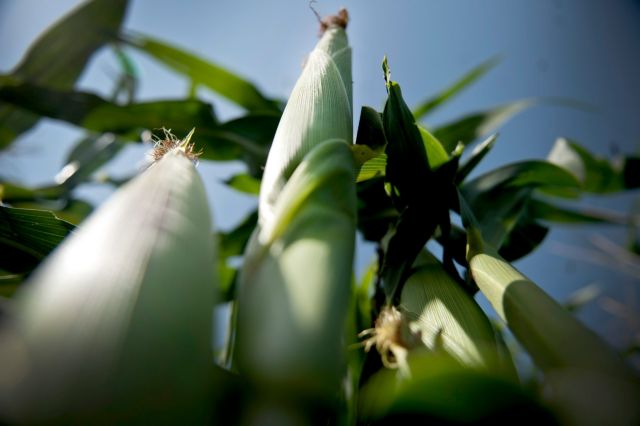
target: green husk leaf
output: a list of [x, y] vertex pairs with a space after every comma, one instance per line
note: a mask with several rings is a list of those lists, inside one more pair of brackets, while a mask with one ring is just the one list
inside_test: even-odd
[[326, 31], [316, 47], [311, 53], [287, 103], [273, 141], [265, 167], [260, 196], [260, 223], [270, 221], [277, 198], [284, 185], [304, 156], [317, 145], [327, 140], [338, 139], [351, 145], [353, 136], [352, 107], [351, 51], [344, 28], [332, 27]]
[[262, 383], [268, 383], [278, 389], [291, 388], [316, 395], [323, 400], [335, 392], [344, 372], [344, 358], [341, 333], [346, 319], [351, 284], [353, 252], [355, 245], [355, 180], [352, 156], [348, 146], [342, 141], [327, 141], [311, 151], [298, 166], [279, 196], [272, 218], [257, 229], [248, 246], [240, 280], [238, 307], [236, 362], [238, 369]]
[[[501, 346], [487, 317], [469, 294], [464, 291], [460, 284], [453, 279], [436, 258], [426, 251], [422, 251], [415, 263], [413, 272], [404, 285], [401, 296], [401, 311], [405, 314], [412, 332], [420, 336], [422, 342], [429, 350], [437, 352], [443, 351], [467, 367], [482, 369], [496, 373], [516, 377], [515, 368], [505, 347]], [[506, 354], [506, 361], [502, 358], [500, 354]]]
[[[578, 419], [589, 424], [598, 424], [597, 419], [602, 418], [603, 413], [615, 413], [611, 420], [619, 424], [632, 424], [640, 420], [640, 410], [635, 402], [640, 394], [640, 384], [630, 369], [614, 351], [539, 287], [497, 254], [492, 246], [484, 241], [472, 211], [461, 198], [462, 213], [468, 232], [468, 248], [467, 257], [471, 274], [475, 282], [520, 343], [525, 347], [535, 363], [552, 379], [546, 383], [549, 388], [547, 398], [562, 414], [570, 413], [571, 419]], [[571, 375], [573, 384], [582, 383], [581, 387], [572, 389], [564, 379], [555, 381], [553, 377], [565, 377]], [[612, 397], [594, 399], [593, 395], [608, 395]]]

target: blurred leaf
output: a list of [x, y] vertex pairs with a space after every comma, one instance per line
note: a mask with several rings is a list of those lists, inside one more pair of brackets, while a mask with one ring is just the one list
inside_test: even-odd
[[616, 192], [640, 187], [640, 157], [627, 157], [615, 162], [594, 155], [577, 143], [560, 137], [554, 145], [548, 157], [548, 161], [568, 170], [582, 183], [583, 191], [601, 194]]
[[209, 128], [217, 126], [210, 104], [194, 100], [177, 100], [155, 101], [120, 106], [91, 93], [75, 91], [71, 92], [54, 90], [12, 80], [4, 79], [0, 91], [0, 99], [49, 118], [58, 119], [97, 132], [110, 132], [126, 135], [135, 135], [143, 129], [171, 128], [176, 133], [187, 133], [193, 128]]
[[[44, 86], [60, 90], [71, 89], [93, 54], [105, 44], [114, 40], [124, 17], [127, 6], [127, 0], [95, 0], [84, 3], [44, 32], [31, 46], [16, 68], [11, 72], [12, 76], [35, 85]], [[2, 102], [0, 106], [0, 149], [6, 147], [19, 135], [33, 126], [39, 118], [33, 114]]]
[[167, 66], [191, 79], [194, 85], [203, 85], [240, 106], [250, 111], [267, 110], [278, 110], [278, 103], [265, 97], [253, 84], [217, 65], [207, 61], [193, 54], [163, 42], [141, 35], [128, 35], [123, 38], [127, 43], [146, 53]]
[[536, 219], [555, 223], [574, 224], [603, 223], [622, 225], [628, 224], [632, 218], [614, 211], [599, 210], [581, 207], [569, 207], [535, 198], [531, 200], [527, 208], [530, 216]]
[[238, 191], [253, 195], [258, 195], [260, 191], [260, 180], [253, 177], [245, 173], [240, 173], [242, 174], [237, 174], [225, 181], [225, 184]]
[[57, 199], [65, 195], [68, 191], [61, 185], [57, 185], [45, 186], [37, 188], [30, 188], [8, 182], [0, 181], [0, 201], [7, 203], [13, 203], [22, 201], [45, 200]]
[[56, 181], [64, 186], [70, 191], [78, 185], [88, 180], [95, 171], [114, 158], [124, 146], [125, 142], [116, 138], [112, 133], [106, 133], [101, 135], [93, 135], [83, 138], [73, 149], [68, 158], [66, 163], [56, 177]]
[[484, 141], [474, 148], [466, 162], [460, 166], [456, 175], [456, 184], [461, 184], [464, 180], [475, 168], [489, 152], [493, 147], [497, 139], [497, 134], [495, 134], [490, 136]]
[[500, 57], [493, 57], [477, 66], [465, 74], [451, 85], [433, 97], [425, 101], [420, 105], [414, 109], [413, 114], [417, 121], [440, 106], [450, 100], [466, 88], [483, 76], [500, 62]]
[[573, 292], [565, 301], [564, 306], [569, 312], [576, 312], [578, 311], [601, 295], [602, 291], [599, 285], [593, 284], [589, 284]]
[[220, 272], [220, 281], [222, 300], [225, 301], [233, 300], [235, 296], [235, 289], [236, 269], [229, 264], [228, 260], [232, 257], [243, 255], [247, 244], [256, 226], [258, 218], [257, 209], [248, 215], [233, 229], [227, 232], [221, 232], [217, 234], [218, 246], [218, 268]]
[[228, 160], [242, 158], [247, 162], [252, 176], [257, 177], [261, 176], [268, 152], [280, 119], [280, 113], [264, 112], [262, 113], [252, 113], [223, 123], [216, 129], [198, 129], [199, 141], [206, 143], [204, 155], [200, 158], [215, 160]]
[[117, 102], [121, 95], [124, 95], [124, 103], [130, 103], [133, 101], [138, 85], [138, 79], [139, 75], [133, 61], [120, 45], [114, 44], [112, 47], [113, 52], [117, 59], [120, 69], [120, 73], [118, 78], [110, 100], [113, 102]]
[[399, 378], [395, 371], [384, 370], [374, 376], [362, 390], [360, 399], [359, 412], [366, 424], [379, 425], [420, 424], [517, 424], [527, 422], [538, 424], [557, 424], [549, 412], [534, 398], [516, 384], [504, 378], [481, 371], [462, 367], [452, 359], [443, 355], [426, 354], [410, 358], [411, 378]]
[[69, 223], [59, 219], [50, 211], [15, 208], [0, 205], [0, 251], [2, 255], [0, 259], [0, 273], [0, 293], [5, 296], [11, 295], [24, 276], [36, 267], [42, 259], [50, 253], [75, 227]]
[[432, 134], [441, 141], [446, 151], [450, 152], [454, 149], [458, 142], [462, 142], [465, 146], [470, 144], [478, 138], [495, 130], [515, 115], [524, 110], [536, 104], [537, 100], [526, 99], [502, 105], [486, 111], [474, 113], [434, 129]]

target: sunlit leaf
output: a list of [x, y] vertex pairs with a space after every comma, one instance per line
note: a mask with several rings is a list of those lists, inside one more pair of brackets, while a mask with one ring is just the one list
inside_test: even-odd
[[238, 191], [253, 195], [258, 195], [260, 190], [260, 180], [257, 179], [245, 173], [240, 173], [242, 174], [237, 174], [225, 181], [225, 184], [234, 189]]

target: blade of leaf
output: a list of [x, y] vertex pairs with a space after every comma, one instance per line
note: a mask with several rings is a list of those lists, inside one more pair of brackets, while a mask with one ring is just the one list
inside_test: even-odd
[[240, 173], [233, 176], [225, 181], [225, 184], [234, 189], [241, 192], [248, 194], [254, 195], [258, 195], [260, 190], [260, 180], [253, 177], [248, 174], [244, 173]]
[[482, 160], [494, 146], [497, 139], [497, 134], [495, 134], [490, 136], [484, 141], [475, 147], [471, 153], [471, 155], [464, 164], [460, 166], [456, 175], [456, 184], [461, 184], [464, 180]]
[[438, 127], [433, 130], [434, 136], [440, 140], [445, 148], [445, 150], [449, 152], [453, 150], [458, 142], [462, 142], [465, 146], [470, 144], [479, 137], [494, 131], [518, 113], [540, 102], [539, 100], [529, 99], [525, 99], [496, 107], [489, 110], [470, 114], [447, 124]]
[[218, 65], [203, 59], [191, 53], [166, 43], [143, 35], [128, 35], [123, 38], [128, 44], [140, 50], [174, 70], [190, 78], [194, 85], [203, 85], [240, 106], [250, 111], [265, 110], [279, 110], [277, 102], [267, 98], [251, 83]]
[[496, 56], [485, 61], [469, 71], [461, 77], [450, 86], [433, 97], [425, 101], [413, 110], [414, 117], [418, 120], [431, 112], [441, 105], [447, 102], [457, 95], [484, 75], [493, 68], [500, 62], [500, 58]]

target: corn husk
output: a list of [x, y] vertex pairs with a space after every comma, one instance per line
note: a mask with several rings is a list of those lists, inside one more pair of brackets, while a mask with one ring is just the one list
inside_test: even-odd
[[515, 376], [515, 368], [508, 352], [502, 341], [497, 338], [494, 330], [487, 317], [471, 296], [463, 290], [460, 286], [447, 272], [436, 258], [424, 250], [414, 265], [415, 269], [406, 282], [402, 290], [400, 308], [409, 323], [410, 331], [419, 336], [423, 345], [431, 351], [441, 351], [451, 356], [464, 366]]
[[15, 423], [103, 423], [173, 421], [177, 419], [202, 422], [208, 413], [209, 369], [211, 365], [212, 312], [215, 287], [210, 214], [203, 185], [193, 165], [184, 152], [182, 148], [173, 149], [149, 169], [119, 190], [102, 206], [40, 266], [25, 285], [0, 333], [0, 414]]
[[240, 371], [269, 388], [306, 395], [334, 398], [345, 371], [345, 359], [343, 333], [349, 303], [355, 236], [355, 171], [353, 158], [349, 147], [352, 137], [350, 50], [344, 29], [333, 25], [326, 31], [315, 49], [310, 55], [283, 114], [266, 165], [260, 193], [259, 224], [247, 249], [238, 294], [236, 344], [234, 356], [235, 365]]
[[640, 382], [635, 374], [611, 348], [535, 284], [485, 244], [478, 230], [472, 227], [469, 233], [468, 253], [469, 269], [478, 286], [518, 340], [527, 350], [533, 360], [545, 373], [545, 399], [557, 412], [564, 424], [587, 425], [607, 424], [624, 425], [640, 423]]

